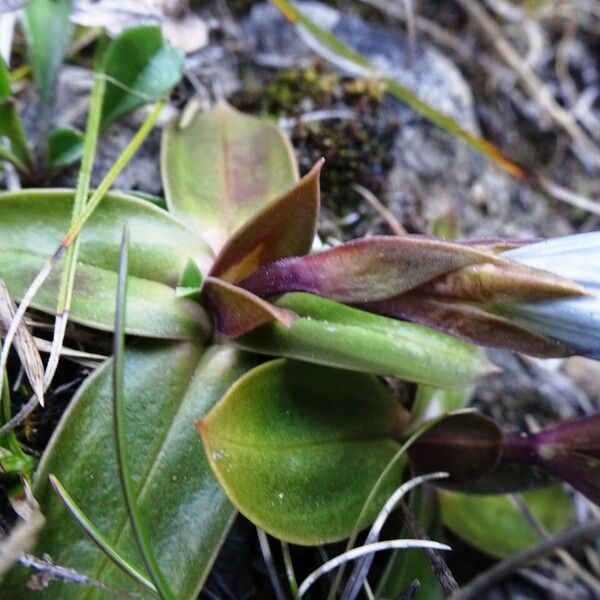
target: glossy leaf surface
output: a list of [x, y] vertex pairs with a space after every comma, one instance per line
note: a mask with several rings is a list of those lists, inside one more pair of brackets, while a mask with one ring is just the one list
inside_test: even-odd
[[409, 380], [441, 387], [460, 387], [467, 385], [486, 373], [489, 367], [486, 357], [481, 349], [419, 325], [402, 322], [361, 311], [311, 294], [294, 293], [285, 295], [274, 303], [278, 307], [288, 309], [299, 315], [288, 329], [277, 323], [271, 323], [235, 341], [240, 347], [275, 356], [283, 356], [331, 366], [380, 374], [392, 375]]
[[287, 138], [276, 125], [240, 113], [225, 103], [220, 103], [210, 110], [190, 116], [185, 113], [179, 122], [175, 121], [164, 131], [161, 154], [162, 175], [169, 209], [189, 225], [217, 252], [233, 232], [267, 203], [287, 191], [297, 180], [298, 174], [293, 151]]
[[183, 54], [163, 40], [160, 28], [156, 26], [142, 26], [127, 30], [115, 39], [107, 49], [105, 60], [105, 69], [106, 75], [122, 85], [115, 84], [109, 80], [106, 90], [102, 110], [101, 129], [104, 129], [111, 123], [120, 117], [145, 104], [159, 99], [168, 94], [180, 79], [183, 71]]
[[324, 162], [322, 158], [309, 173], [281, 196], [264, 206], [229, 239], [216, 259], [211, 271], [212, 275], [235, 283], [249, 275], [258, 268], [272, 261], [285, 257], [307, 254], [311, 249], [316, 234], [320, 203], [319, 175]]
[[[505, 495], [484, 496], [478, 495], [468, 495], [444, 490], [439, 492], [439, 498], [442, 517], [446, 526], [459, 536], [480, 550], [495, 557], [502, 558], [518, 552], [542, 540], [514, 503]], [[574, 512], [571, 500], [561, 487], [553, 486], [541, 489], [523, 492], [523, 497], [527, 506], [531, 512], [551, 534], [559, 532], [574, 521]]]
[[[203, 264], [207, 263], [207, 248], [182, 225], [165, 212], [144, 201], [120, 194], [108, 194], [83, 229], [71, 313], [71, 319], [107, 331], [113, 327], [117, 268], [122, 224], [128, 222], [131, 233], [129, 303], [128, 307], [127, 332], [151, 337], [184, 338], [198, 336], [198, 328], [207, 328], [206, 314], [196, 302], [176, 298], [175, 286], [189, 256]], [[0, 273], [13, 297], [19, 299], [40, 269], [52, 254], [70, 225], [73, 192], [65, 190], [38, 190], [0, 194]], [[60, 274], [60, 263], [36, 297], [32, 306], [51, 313], [55, 310]]]
[[[262, 364], [238, 381], [198, 426], [212, 467], [231, 500], [241, 512], [266, 531], [282, 539], [301, 544], [319, 544], [341, 539], [350, 535], [371, 488], [399, 447], [391, 437], [401, 418], [400, 406], [378, 380], [372, 376], [283, 360]], [[401, 467], [396, 466], [381, 486], [374, 502], [361, 525], [366, 525], [401, 481]]]
[[71, 10], [71, 0], [33, 0], [27, 4], [24, 13], [24, 28], [26, 36], [29, 56], [41, 101], [47, 108], [51, 106], [59, 70], [72, 38], [74, 27], [69, 18]]
[[[234, 511], [209, 469], [194, 428], [194, 421], [204, 415], [228, 388], [251, 364], [247, 358], [228, 348], [214, 348], [204, 353], [192, 344], [145, 341], [129, 348], [125, 355], [125, 413], [130, 462], [139, 510], [145, 520], [162, 571], [180, 600], [195, 599], [229, 527]], [[81, 509], [107, 540], [140, 569], [141, 561], [130, 529], [118, 479], [112, 425], [111, 371], [109, 362], [86, 382], [65, 414], [45, 453], [37, 473], [34, 492], [47, 518], [47, 525], [35, 550], [40, 555], [48, 552], [57, 563], [74, 568], [111, 586], [148, 596], [108, 560], [81, 531], [52, 490], [48, 475], [55, 474]], [[109, 599], [115, 596], [97, 589], [54, 581], [43, 593], [46, 599]], [[39, 593], [26, 589], [25, 582], [29, 574], [18, 567], [3, 585], [8, 598], [37, 598]]]

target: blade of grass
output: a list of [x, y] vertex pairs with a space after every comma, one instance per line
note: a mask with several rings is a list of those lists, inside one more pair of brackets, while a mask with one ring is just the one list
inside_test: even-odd
[[[496, 147], [486, 140], [465, 130], [462, 126], [451, 117], [438, 110], [422, 100], [411, 90], [394, 79], [384, 75], [380, 77], [388, 92], [426, 118], [465, 142], [475, 149], [482, 153], [511, 175], [520, 179], [527, 179], [529, 175], [526, 170], [507, 157]], [[358, 74], [377, 76], [381, 76], [376, 67], [367, 59], [329, 32], [320, 27], [287, 0], [272, 0], [273, 3], [291, 23], [302, 28], [320, 44], [328, 53], [340, 58], [348, 69]], [[311, 39], [304, 35], [305, 42]]]
[[[440, 472], [426, 475], [414, 477], [401, 485], [388, 499], [375, 520], [365, 540], [365, 545], [371, 544], [379, 541], [379, 537], [382, 529], [389, 516], [410, 490], [428, 481], [448, 477], [448, 473]], [[364, 581], [365, 581], [373, 559], [373, 554], [368, 556], [358, 561], [347, 583], [342, 595], [345, 600], [354, 600], [359, 593]]]
[[[110, 169], [98, 187], [91, 195], [82, 214], [72, 225], [52, 255], [37, 275], [23, 297], [5, 336], [4, 345], [0, 354], [0, 384], [2, 383], [3, 373], [6, 366], [9, 351], [18, 327], [33, 299], [42, 285], [64, 254], [71, 243], [93, 213], [95, 209], [123, 169], [141, 145], [151, 131], [165, 102], [159, 100], [142, 125]], [[29, 402], [11, 421], [0, 428], [0, 436], [6, 431], [19, 425], [35, 406], [37, 399], [35, 403]]]
[[[44, 388], [43, 384], [44, 372], [44, 366], [32, 335], [25, 323], [21, 323], [15, 336], [14, 343], [19, 359], [34, 393], [36, 395], [41, 406], [44, 406]], [[0, 278], [0, 331], [3, 324], [7, 329], [14, 317], [16, 309], [8, 290], [2, 278]]]
[[297, 596], [298, 599], [302, 598], [313, 584], [323, 575], [350, 561], [380, 551], [396, 549], [408, 549], [419, 548], [424, 549], [428, 548], [436, 550], [451, 550], [450, 546], [436, 542], [423, 540], [411, 539], [394, 540], [374, 543], [349, 550], [330, 560], [314, 571], [303, 581], [299, 588]]
[[296, 597], [298, 590], [298, 586], [293, 564], [288, 543], [282, 540], [280, 542], [285, 569], [292, 597]]
[[131, 527], [142, 559], [159, 595], [162, 600], [176, 600], [174, 595], [163, 575], [155, 556], [134, 496], [134, 486], [128, 460], [125, 426], [124, 385], [124, 335], [126, 303], [128, 255], [128, 232], [126, 224], [123, 230], [123, 236], [119, 261], [117, 295], [113, 349], [113, 419], [115, 438], [115, 447], [119, 477]]
[[[445, 418], [450, 414], [455, 414], [468, 411], [470, 409], [462, 409], [448, 413], [445, 413], [425, 422], [418, 427], [402, 445], [386, 466], [372, 488], [370, 493], [366, 500], [356, 521], [356, 525], [353, 533], [349, 538], [346, 547], [346, 551], [351, 550], [356, 540], [359, 530], [359, 523], [363, 522], [364, 517], [380, 486], [397, 462], [402, 458], [413, 443], [430, 428], [441, 420]], [[343, 568], [336, 575], [328, 596], [328, 600], [333, 600], [336, 596], [340, 584], [343, 576]]]
[[511, 159], [489, 141], [466, 130], [455, 120], [422, 100], [413, 92], [393, 78], [379, 72], [375, 66], [363, 56], [355, 51], [328, 31], [323, 29], [307, 17], [287, 0], [270, 0], [279, 9], [289, 22], [295, 26], [306, 43], [328, 60], [355, 75], [368, 75], [380, 78], [389, 93], [424, 117], [467, 144], [487, 157], [509, 175], [536, 186], [553, 198], [586, 210], [594, 214], [600, 214], [600, 204], [592, 201], [570, 190], [565, 189], [550, 181], [542, 174], [528, 170]]
[[[98, 66], [94, 77], [83, 145], [83, 154], [79, 172], [72, 213], [72, 224], [82, 214], [89, 194], [93, 166], [99, 134], [103, 103], [106, 87], [106, 82], [102, 75], [102, 54], [104, 45], [99, 43], [99, 48], [96, 54], [96, 62]], [[67, 249], [58, 298], [51, 352], [47, 363], [45, 377], [45, 385], [49, 386], [55, 374], [65, 333], [72, 296], [79, 249], [79, 237], [76, 237], [72, 245]]]
[[49, 477], [50, 482], [54, 490], [61, 501], [77, 523], [85, 533], [108, 558], [134, 580], [144, 586], [154, 594], [157, 594], [156, 589], [150, 580], [123, 557], [105, 538], [102, 534], [89, 520], [77, 505], [73, 499], [55, 476], [51, 474]]
[[272, 590], [276, 600], [285, 600], [285, 595], [278, 576], [277, 571], [269, 544], [267, 535], [263, 530], [258, 527], [256, 527], [257, 536], [265, 564], [271, 583]]

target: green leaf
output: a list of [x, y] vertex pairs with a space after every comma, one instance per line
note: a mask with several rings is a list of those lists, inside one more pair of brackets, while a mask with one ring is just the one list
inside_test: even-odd
[[[362, 507], [378, 477], [400, 447], [391, 437], [402, 415], [400, 406], [377, 378], [368, 375], [315, 366], [293, 361], [276, 360], [255, 368], [232, 386], [213, 410], [198, 425], [211, 466], [231, 500], [243, 514], [268, 533], [287, 541], [302, 544], [319, 544], [341, 539], [352, 533]], [[396, 465], [384, 481], [360, 526], [364, 527], [374, 518], [384, 502], [401, 482], [402, 465]]]
[[238, 346], [258, 352], [275, 356], [283, 356], [336, 367], [394, 376], [439, 387], [462, 387], [473, 382], [488, 371], [488, 363], [484, 353], [481, 349], [423, 326], [399, 321], [361, 311], [311, 294], [291, 293], [283, 296], [273, 304], [278, 307], [288, 309], [300, 316], [289, 328], [273, 322], [235, 341]]
[[47, 142], [47, 154], [46, 158], [49, 169], [56, 169], [70, 165], [76, 162], [81, 157], [83, 150], [83, 141], [84, 137], [82, 133], [75, 129], [66, 127], [64, 128], [56, 129], [49, 134]]
[[24, 11], [24, 26], [28, 47], [28, 53], [38, 91], [42, 105], [46, 110], [50, 108], [53, 102], [55, 88], [60, 68], [67, 50], [71, 42], [74, 26], [69, 18], [71, 11], [71, 0], [32, 0], [27, 5]]
[[111, 43], [106, 52], [105, 63], [105, 72], [109, 82], [105, 94], [101, 124], [102, 130], [118, 118], [146, 104], [164, 97], [180, 80], [183, 70], [183, 54], [163, 40], [160, 28], [156, 26], [141, 26], [126, 30]]
[[[540, 536], [508, 496], [500, 495], [489, 496], [469, 495], [443, 490], [439, 490], [439, 497], [441, 512], [444, 524], [456, 534], [480, 550], [495, 557], [502, 558], [518, 552], [540, 541]], [[553, 486], [545, 488], [523, 492], [522, 496], [529, 510], [551, 534], [556, 534], [574, 521], [574, 511], [571, 499], [561, 487]]]
[[[234, 512], [209, 469], [193, 426], [194, 420], [202, 417], [237, 378], [251, 366], [251, 359], [229, 348], [212, 348], [203, 355], [200, 348], [191, 344], [143, 341], [126, 349], [124, 366], [126, 427], [130, 464], [139, 511], [152, 526], [148, 531], [161, 568], [179, 600], [195, 599], [230, 525]], [[34, 553], [49, 553], [58, 564], [72, 567], [113, 587], [143, 594], [146, 589], [136, 586], [83, 533], [52, 490], [48, 475], [53, 473], [69, 491], [80, 509], [116, 550], [141, 570], [142, 565], [127, 519], [118, 479], [112, 425], [111, 365], [109, 361], [86, 382], [60, 423], [45, 453], [37, 473], [34, 492], [48, 521]], [[91, 599], [112, 597], [98, 590], [53, 581], [44, 593], [44, 599]], [[5, 596], [26, 600], [38, 598], [38, 593], [27, 589], [24, 584], [30, 574], [17, 567], [3, 585]]]
[[[209, 263], [208, 250], [182, 225], [165, 212], [144, 201], [121, 194], [107, 194], [83, 230], [70, 317], [74, 321], [103, 330], [112, 330], [114, 321], [114, 303], [117, 280], [116, 273], [122, 225], [127, 221], [131, 234], [129, 297], [126, 330], [130, 334], [173, 339], [195, 337], [208, 327], [206, 315], [198, 303], [176, 297], [175, 288], [189, 256], [205, 267]], [[69, 227], [74, 193], [67, 190], [36, 190], [0, 194], [0, 273], [13, 297], [18, 300], [55, 249]], [[33, 301], [33, 306], [51, 314], [56, 309], [60, 275], [60, 263]]]
[[10, 151], [18, 161], [16, 165], [22, 172], [33, 171], [34, 163], [33, 157], [29, 148], [22, 122], [14, 103], [11, 90], [9, 69], [4, 61], [0, 56], [0, 136], [6, 136], [10, 142]]
[[298, 178], [297, 166], [289, 140], [279, 128], [265, 120], [241, 114], [222, 101], [211, 110], [189, 116], [186, 112], [179, 122], [175, 121], [166, 129], [163, 136], [161, 161], [163, 181], [169, 210], [192, 227], [217, 253], [233, 232], [270, 201], [287, 191]]

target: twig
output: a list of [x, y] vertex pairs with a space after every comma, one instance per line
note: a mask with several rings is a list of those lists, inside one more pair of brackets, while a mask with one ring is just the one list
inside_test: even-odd
[[512, 573], [529, 564], [552, 553], [559, 548], [589, 541], [600, 536], [600, 521], [596, 520], [578, 525], [568, 529], [536, 545], [506, 559], [476, 577], [469, 583], [451, 596], [450, 600], [474, 600], [482, 597], [482, 593], [491, 586], [501, 581]]
[[[435, 550], [428, 547], [423, 550], [428, 557], [435, 575], [446, 595], [450, 595], [458, 591], [459, 587], [457, 582], [442, 556]], [[404, 501], [400, 506], [404, 521], [411, 535], [418, 538], [426, 540], [430, 539], [425, 531], [418, 522]]]
[[371, 191], [359, 184], [354, 184], [353, 188], [377, 211], [386, 222], [392, 232], [399, 236], [409, 235], [407, 231], [393, 214]]
[[568, 133], [575, 143], [585, 149], [592, 155], [597, 166], [600, 166], [600, 150], [597, 145], [584, 129], [580, 127], [571, 114], [556, 102], [544, 83], [524, 60], [522, 60], [518, 53], [503, 35], [501, 29], [494, 21], [480, 2], [473, 0], [456, 0], [486, 35], [486, 39], [492, 44], [500, 56], [518, 75], [524, 87], [532, 98], [543, 108], [552, 119]]

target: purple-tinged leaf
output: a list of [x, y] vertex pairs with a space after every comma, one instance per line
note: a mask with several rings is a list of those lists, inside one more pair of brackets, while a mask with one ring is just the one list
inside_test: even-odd
[[342, 302], [366, 302], [392, 297], [407, 291], [447, 272], [473, 264], [492, 262], [506, 263], [490, 253], [458, 244], [416, 236], [398, 237], [377, 236], [372, 238], [355, 240], [317, 254], [284, 259], [264, 266], [239, 284], [262, 298], [292, 291], [309, 292]]
[[475, 305], [461, 302], [444, 300], [416, 291], [385, 300], [355, 305], [360, 309], [398, 319], [406, 320], [422, 324], [472, 343], [488, 347], [495, 347], [545, 358], [567, 356], [574, 353], [570, 348], [551, 338], [532, 331], [521, 325], [502, 316], [491, 313]]
[[320, 159], [315, 165], [312, 170], [284, 194], [267, 205], [232, 235], [216, 259], [210, 274], [230, 282], [236, 283], [267, 263], [286, 257], [306, 254], [311, 248], [315, 236], [320, 203], [319, 177], [324, 160]]
[[536, 434], [512, 434], [507, 436], [504, 443], [502, 460], [508, 463], [514, 462], [542, 467], [569, 483], [595, 503], [600, 505], [600, 413], [591, 416], [563, 423]]
[[180, 120], [172, 122], [164, 131], [161, 149], [161, 167], [168, 210], [203, 238], [217, 254], [233, 232], [269, 202], [290, 188], [299, 178], [293, 149], [286, 135], [275, 125], [265, 120], [240, 113], [224, 102], [220, 102], [209, 111], [193, 113], [193, 101], [185, 110]]
[[474, 412], [463, 412], [449, 415], [429, 429], [414, 442], [408, 451], [411, 463], [418, 473], [445, 472], [450, 474], [449, 483], [469, 481], [492, 471], [500, 461], [504, 434], [496, 423], [490, 419]]
[[234, 338], [246, 334], [260, 326], [275, 320], [287, 327], [291, 326], [297, 316], [291, 311], [277, 307], [263, 300], [243, 289], [231, 284], [213, 277], [208, 277], [202, 289], [203, 297], [214, 319], [216, 332], [224, 336]]

